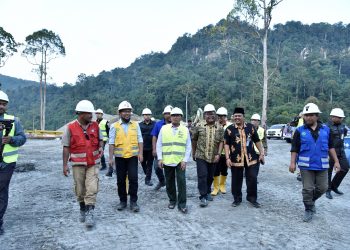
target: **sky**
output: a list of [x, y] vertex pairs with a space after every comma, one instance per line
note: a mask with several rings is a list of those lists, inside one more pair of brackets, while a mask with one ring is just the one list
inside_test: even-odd
[[[75, 84], [78, 74], [83, 73], [90, 75], [97, 75], [103, 70], [108, 71], [118, 67], [127, 67], [140, 56], [151, 52], [168, 52], [177, 39], [185, 33], [195, 34], [199, 29], [210, 24], [215, 24], [227, 16], [234, 4], [234, 0], [93, 0], [0, 0], [0, 26], [13, 35], [16, 41], [24, 43], [26, 36], [44, 28], [52, 31], [59, 35], [66, 49], [66, 56], [58, 58], [50, 62], [48, 70], [48, 81], [60, 85], [66, 82]], [[337, 22], [350, 23], [350, 0], [284, 0], [273, 12], [272, 24], [283, 23], [293, 20], [308, 24], [320, 22], [337, 23]], [[31, 80], [38, 80], [37, 74], [32, 72], [33, 66], [18, 52], [6, 62], [5, 66], [0, 68], [0, 74]]]

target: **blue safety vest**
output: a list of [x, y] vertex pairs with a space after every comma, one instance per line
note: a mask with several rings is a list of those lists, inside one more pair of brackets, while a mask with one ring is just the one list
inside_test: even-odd
[[329, 147], [328, 145], [330, 133], [330, 129], [325, 125], [321, 125], [319, 132], [319, 135], [317, 141], [315, 141], [310, 131], [305, 125], [297, 128], [300, 134], [300, 138], [301, 142], [300, 151], [298, 155], [298, 167], [303, 170], [325, 170], [329, 168], [329, 162], [328, 155]]

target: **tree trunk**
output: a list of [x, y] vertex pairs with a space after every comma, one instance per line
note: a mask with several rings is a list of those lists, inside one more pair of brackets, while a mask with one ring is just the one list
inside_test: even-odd
[[47, 57], [46, 52], [45, 50], [44, 59], [44, 82], [43, 105], [43, 126], [42, 130], [45, 130], [46, 118], [46, 94], [47, 78]]
[[40, 78], [40, 129], [43, 130], [43, 52], [42, 50], [42, 55], [41, 62], [39, 70]]
[[263, 48], [263, 95], [262, 114], [262, 125], [266, 125], [267, 117], [267, 111], [268, 91], [268, 74], [267, 55], [267, 40], [268, 30], [269, 29], [265, 28], [264, 33], [263, 40], [262, 38]]

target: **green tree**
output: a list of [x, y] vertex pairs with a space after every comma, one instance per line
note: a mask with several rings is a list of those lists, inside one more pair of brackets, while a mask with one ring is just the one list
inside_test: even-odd
[[53, 32], [46, 29], [42, 29], [26, 37], [26, 46], [22, 54], [27, 57], [28, 61], [37, 67], [36, 70], [38, 71], [40, 82], [40, 126], [41, 130], [45, 130], [45, 126], [46, 120], [45, 116], [46, 112], [46, 100], [47, 78], [47, 64], [52, 60], [60, 56], [65, 56], [65, 48], [59, 36]]
[[18, 44], [10, 33], [6, 32], [1, 26], [0, 29], [0, 67], [3, 67], [5, 64], [8, 58], [14, 54], [17, 50]]

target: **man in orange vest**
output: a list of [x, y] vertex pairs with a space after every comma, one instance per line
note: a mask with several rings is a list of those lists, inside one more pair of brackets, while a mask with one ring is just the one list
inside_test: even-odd
[[87, 227], [93, 227], [95, 223], [94, 218], [94, 210], [96, 201], [96, 197], [98, 192], [99, 172], [100, 159], [103, 151], [103, 136], [100, 131], [98, 123], [92, 120], [92, 114], [95, 110], [93, 104], [87, 100], [82, 100], [77, 105], [75, 110], [78, 117], [76, 120], [68, 124], [62, 138], [63, 150], [63, 173], [66, 177], [69, 174], [68, 159], [72, 165], [75, 190], [75, 194], [80, 205], [80, 221], [85, 223]]
[[115, 159], [117, 177], [118, 195], [120, 199], [120, 203], [116, 209], [120, 211], [124, 210], [127, 206], [126, 176], [128, 176], [129, 182], [130, 208], [133, 212], [139, 212], [139, 207], [137, 203], [138, 198], [137, 194], [138, 188], [138, 161], [143, 162], [143, 140], [140, 128], [138, 122], [131, 121], [132, 106], [128, 101], [122, 101], [119, 106], [118, 109], [120, 120], [111, 125], [109, 136], [109, 166], [113, 167], [113, 155]]

